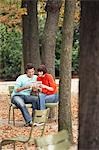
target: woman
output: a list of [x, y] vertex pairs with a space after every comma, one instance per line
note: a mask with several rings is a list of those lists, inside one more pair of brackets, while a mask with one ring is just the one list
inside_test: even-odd
[[45, 66], [46, 65], [39, 65], [41, 66], [37, 69], [38, 73], [37, 81], [41, 81], [41, 84], [39, 86], [39, 92], [40, 90], [39, 97], [40, 101], [39, 102], [40, 108], [41, 110], [45, 109], [45, 103], [54, 103], [58, 101], [58, 93], [57, 86], [52, 75], [48, 73], [47, 74], [47, 70]]

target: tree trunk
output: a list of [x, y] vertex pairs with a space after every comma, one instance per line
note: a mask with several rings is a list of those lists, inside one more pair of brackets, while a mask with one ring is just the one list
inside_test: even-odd
[[38, 25], [37, 10], [37, 1], [39, 0], [26, 0], [25, 2], [25, 6], [27, 9], [27, 15], [24, 15], [23, 18], [23, 51], [24, 63], [24, 67], [28, 62], [32, 62], [36, 68], [40, 65], [40, 59], [39, 44], [39, 40]]
[[79, 106], [80, 110], [79, 111], [79, 140], [78, 149], [81, 150], [99, 150], [99, 1], [82, 1], [81, 4], [81, 15], [80, 34], [80, 81], [80, 92], [79, 97], [80, 101]]
[[2, 68], [3, 70], [2, 63], [2, 55], [0, 50], [0, 80], [2, 76]]
[[75, 1], [71, 0], [66, 0], [65, 3], [64, 21], [63, 26], [63, 40], [61, 53], [60, 66], [60, 79], [59, 98], [60, 102], [59, 103], [59, 130], [63, 129], [67, 129], [67, 130], [69, 134], [70, 140], [72, 143], [72, 130], [71, 113], [71, 81], [71, 60], [72, 62], [71, 55], [72, 51], [73, 35], [74, 19]]
[[51, 73], [54, 77], [55, 75], [55, 53], [56, 37], [56, 33], [58, 25], [59, 12], [60, 10], [61, 4], [61, 0], [48, 0], [47, 4], [46, 5], [47, 16], [44, 30], [42, 42], [42, 63], [46, 64], [46, 68], [47, 67], [49, 73]]

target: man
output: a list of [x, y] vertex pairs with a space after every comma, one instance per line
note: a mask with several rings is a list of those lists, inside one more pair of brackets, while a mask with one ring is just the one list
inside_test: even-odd
[[37, 80], [37, 76], [35, 74], [34, 76], [35, 69], [32, 64], [33, 63], [28, 63], [25, 70], [26, 72], [25, 74], [21, 75], [16, 79], [16, 83], [12, 94], [12, 103], [14, 103], [20, 110], [21, 111], [26, 123], [25, 126], [31, 126], [32, 124], [32, 117], [31, 117], [25, 104], [30, 103], [32, 103], [32, 106], [33, 110], [37, 109], [37, 103], [38, 97], [34, 96], [31, 95], [31, 93], [33, 86], [33, 82], [34, 84]]

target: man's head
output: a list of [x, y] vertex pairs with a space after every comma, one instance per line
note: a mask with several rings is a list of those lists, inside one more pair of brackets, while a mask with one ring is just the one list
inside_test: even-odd
[[28, 77], [32, 78], [34, 74], [35, 70], [35, 69], [32, 63], [28, 63], [26, 66], [25, 71]]

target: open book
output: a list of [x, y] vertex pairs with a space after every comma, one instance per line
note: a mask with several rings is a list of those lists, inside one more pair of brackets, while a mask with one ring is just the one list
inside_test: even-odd
[[26, 84], [27, 86], [36, 87], [40, 86], [42, 83], [42, 81], [38, 81], [34, 82], [27, 82]]

